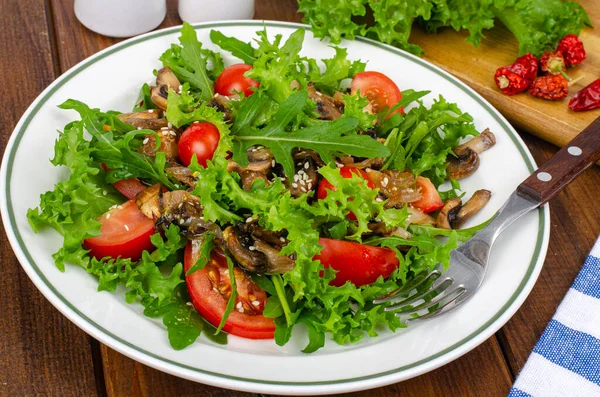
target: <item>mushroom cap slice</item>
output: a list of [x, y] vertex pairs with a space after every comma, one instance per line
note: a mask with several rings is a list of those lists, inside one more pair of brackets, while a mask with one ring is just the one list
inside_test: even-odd
[[462, 206], [462, 200], [459, 198], [453, 198], [446, 201], [443, 207], [440, 211], [438, 215], [436, 224], [438, 228], [448, 229], [449, 230], [453, 228], [452, 226]]
[[472, 196], [460, 209], [456, 217], [452, 223], [453, 228], [459, 228], [469, 219], [482, 209], [487, 203], [491, 197], [491, 192], [488, 190], [482, 189], [476, 191]]
[[449, 178], [457, 180], [466, 178], [475, 172], [478, 168], [480, 164], [480, 160], [478, 154], [468, 147], [460, 151], [455, 150], [456, 157], [450, 154], [447, 158], [448, 164], [447, 170]]

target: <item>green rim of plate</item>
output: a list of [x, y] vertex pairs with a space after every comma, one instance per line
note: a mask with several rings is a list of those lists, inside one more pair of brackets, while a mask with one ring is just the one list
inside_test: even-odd
[[[375, 374], [352, 378], [327, 381], [305, 382], [285, 382], [245, 378], [217, 373], [197, 368], [166, 359], [124, 340], [98, 324], [75, 308], [46, 278], [29, 253], [17, 226], [11, 198], [11, 177], [15, 155], [20, 142], [30, 123], [40, 109], [55, 92], [80, 72], [95, 63], [115, 53], [141, 42], [167, 35], [179, 30], [181, 27], [174, 27], [152, 33], [115, 45], [96, 56], [80, 63], [60, 77], [60, 81], [48, 91], [44, 95], [28, 115], [16, 134], [15, 140], [8, 155], [6, 175], [6, 195], [9, 221], [20, 248], [36, 273], [49, 290], [67, 307], [94, 328], [121, 344], [151, 358], [173, 366], [215, 377], [238, 381], [261, 384], [292, 386], [315, 386], [348, 383], [377, 378], [404, 371], [424, 364], [445, 355], [463, 345], [476, 337], [502, 316], [518, 297], [526, 286], [534, 270], [542, 249], [546, 224], [546, 207], [541, 207], [539, 211], [539, 229], [537, 242], [531, 262], [523, 279], [507, 303], [488, 322], [460, 341], [436, 354], [412, 364]], [[435, 73], [469, 95], [491, 114], [503, 127], [521, 154], [530, 172], [535, 170], [535, 165], [506, 120], [498, 115], [497, 111], [477, 94], [458, 81], [436, 67], [421, 59], [396, 48], [359, 36], [356, 41], [364, 42], [412, 61]], [[244, 22], [223, 22], [193, 25], [196, 29], [215, 28], [231, 26], [244, 26], [292, 28], [302, 28], [310, 30], [309, 25], [268, 21], [246, 21]]]

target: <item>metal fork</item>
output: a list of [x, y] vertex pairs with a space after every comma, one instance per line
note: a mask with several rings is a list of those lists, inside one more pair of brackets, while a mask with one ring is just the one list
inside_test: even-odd
[[396, 316], [405, 318], [406, 322], [421, 319], [428, 319], [453, 310], [473, 296], [484, 280], [492, 247], [497, 238], [507, 227], [527, 213], [547, 202], [585, 170], [600, 159], [600, 116], [582, 132], [521, 184], [517, 188], [487, 226], [476, 234], [473, 238], [451, 252], [450, 266], [445, 273], [439, 264], [431, 273], [418, 275], [405, 285], [389, 294], [374, 300], [373, 304], [380, 304], [391, 301], [398, 301], [393, 304], [385, 307], [385, 311], [396, 311]]

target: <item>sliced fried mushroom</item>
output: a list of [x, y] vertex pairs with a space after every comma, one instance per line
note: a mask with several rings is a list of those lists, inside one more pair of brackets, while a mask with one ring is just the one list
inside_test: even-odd
[[322, 160], [317, 152], [311, 149], [295, 148], [292, 153], [293, 158], [296, 163], [303, 162], [306, 158], [310, 157], [314, 163], [317, 167], [321, 167], [325, 165], [325, 164]]
[[469, 219], [484, 207], [491, 197], [491, 192], [487, 190], [478, 190], [473, 195], [463, 206], [461, 198], [454, 198], [447, 201], [446, 202], [437, 217], [437, 227], [447, 229], [458, 229]]
[[319, 114], [321, 119], [328, 120], [335, 120], [341, 117], [343, 113], [344, 105], [343, 103], [338, 101], [335, 99], [316, 90], [312, 83], [308, 85], [307, 90], [309, 98], [316, 103], [316, 109]]
[[[232, 121], [233, 117], [231, 111], [228, 106], [232, 99], [232, 97], [223, 96], [217, 93], [209, 103], [209, 107], [210, 106], [215, 108], [224, 114], [223, 118], [226, 121]], [[237, 99], [240, 98], [236, 95]]]
[[472, 196], [462, 207], [458, 213], [452, 224], [454, 229], [460, 228], [464, 223], [478, 212], [487, 204], [491, 197], [491, 193], [489, 190], [485, 190], [477, 190]]
[[288, 185], [290, 193], [292, 197], [298, 197], [311, 191], [317, 189], [318, 176], [314, 162], [310, 156], [296, 162], [296, 172], [292, 178], [287, 178], [286, 183]]
[[[254, 246], [250, 245], [248, 248], [243, 245], [237, 232], [234, 227], [228, 226], [223, 232], [223, 240], [228, 250], [239, 265], [246, 270], [252, 272], [263, 274], [267, 272], [268, 268], [268, 263], [263, 253], [256, 251]], [[251, 251], [249, 247], [253, 248]]]
[[437, 216], [437, 227], [450, 230], [452, 229], [452, 225], [458, 214], [462, 206], [462, 200], [459, 198], [453, 198], [448, 200], [447, 200]]
[[265, 255], [267, 261], [269, 266], [266, 273], [273, 274], [280, 274], [288, 272], [292, 270], [295, 266], [295, 261], [285, 255], [280, 255], [281, 250], [277, 249], [266, 243], [261, 240], [256, 239], [254, 243], [255, 249]]
[[161, 219], [159, 220], [161, 224], [169, 224], [174, 223], [184, 227], [189, 227], [194, 220], [201, 219], [202, 215], [202, 208], [199, 198], [186, 191], [180, 190], [177, 190], [163, 193], [161, 203]]
[[373, 158], [362, 160], [357, 162], [356, 158], [347, 155], [340, 158], [340, 161], [343, 165], [359, 169], [363, 169], [363, 170], [368, 168], [377, 170], [383, 166], [383, 158]]
[[168, 121], [164, 118], [160, 118], [158, 111], [144, 111], [140, 112], [130, 113], [125, 113], [117, 115], [120, 120], [125, 123], [131, 125], [136, 128], [143, 129], [150, 129], [155, 131], [168, 126]]
[[173, 177], [178, 181], [187, 186], [193, 188], [196, 186], [197, 178], [193, 174], [191, 170], [187, 167], [181, 166], [175, 166], [166, 169], [167, 174], [171, 175]]
[[156, 80], [158, 86], [166, 85], [167, 87], [177, 91], [181, 84], [180, 82], [174, 73], [169, 67], [166, 66], [158, 70]]
[[480, 164], [479, 154], [493, 146], [496, 142], [495, 136], [487, 129], [476, 137], [456, 147], [454, 150], [456, 157], [451, 154], [446, 158], [449, 163], [447, 170], [449, 178], [458, 180], [468, 177], [477, 170]]
[[232, 160], [229, 160], [228, 167], [228, 172], [237, 172], [241, 178], [244, 190], [249, 190], [257, 179], [263, 179], [267, 185], [269, 182], [269, 175], [273, 166], [273, 155], [267, 148], [261, 147], [263, 148], [251, 148], [247, 151], [249, 163], [245, 168], [241, 166]]
[[156, 134], [148, 134], [142, 145], [139, 149], [138, 152], [150, 157], [155, 157], [157, 152], [164, 152], [166, 157], [167, 161], [175, 161], [178, 157], [178, 149], [177, 144], [178, 138], [177, 134], [174, 130], [167, 127], [165, 127], [157, 132], [160, 142], [160, 147], [156, 150]]
[[136, 203], [142, 213], [147, 217], [151, 219], [157, 219], [161, 216], [160, 199], [160, 195], [162, 188], [160, 184], [156, 184], [152, 186], [147, 188], [141, 192], [135, 197]]
[[415, 177], [412, 173], [406, 172], [387, 170], [382, 172], [370, 169], [366, 172], [376, 187], [380, 189], [380, 193], [388, 200], [386, 207], [404, 206], [405, 204], [417, 201], [422, 197], [421, 193], [417, 189]]
[[178, 91], [181, 84], [178, 79], [173, 72], [169, 67], [164, 67], [157, 71], [157, 77], [156, 79], [157, 85], [151, 88], [151, 99], [154, 104], [160, 109], [165, 110], [167, 109], [167, 101], [169, 90], [169, 88]]
[[257, 222], [239, 224], [238, 228], [242, 234], [250, 234], [254, 239], [258, 239], [278, 248], [282, 248], [287, 244], [287, 240], [283, 237], [283, 233], [279, 232], [275, 232], [264, 228], [258, 225]]

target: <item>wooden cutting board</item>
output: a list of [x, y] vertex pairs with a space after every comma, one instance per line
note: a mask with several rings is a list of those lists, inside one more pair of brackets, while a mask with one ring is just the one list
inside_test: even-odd
[[569, 97], [561, 101], [554, 102], [535, 98], [526, 93], [513, 96], [505, 96], [496, 86], [493, 77], [497, 68], [514, 62], [518, 54], [518, 41], [498, 20], [496, 27], [486, 32], [486, 38], [482, 40], [481, 46], [476, 48], [464, 40], [467, 34], [448, 28], [434, 35], [425, 32], [415, 25], [411, 41], [421, 46], [425, 51], [424, 58], [458, 77], [492, 103], [515, 127], [531, 133], [558, 146], [564, 146], [575, 136], [600, 115], [600, 109], [584, 112], [573, 112], [567, 107], [570, 97], [581, 89], [600, 77], [600, 0], [580, 0], [597, 29], [587, 28], [580, 35], [586, 49], [588, 57], [582, 64], [569, 69], [568, 74], [574, 78], [585, 76], [582, 80], [571, 86]]

